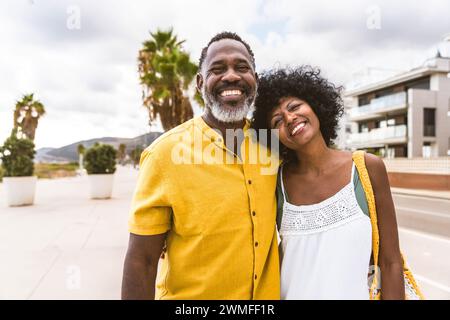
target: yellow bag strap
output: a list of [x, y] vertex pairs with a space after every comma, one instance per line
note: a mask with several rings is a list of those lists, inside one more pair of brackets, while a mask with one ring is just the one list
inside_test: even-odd
[[[374, 264], [374, 275], [372, 283], [370, 287], [370, 299], [380, 299], [380, 290], [375, 291], [378, 285], [378, 273], [379, 269], [378, 265], [379, 247], [379, 231], [377, 221], [377, 215], [374, 194], [369, 175], [365, 163], [365, 151], [355, 151], [352, 156], [353, 160], [358, 171], [359, 175], [367, 200], [372, 229], [372, 248]], [[404, 276], [421, 300], [425, 299], [413, 276], [411, 271], [405, 261], [403, 253], [401, 253], [402, 263], [403, 261]]]
[[372, 229], [372, 247], [374, 267], [374, 275], [372, 284], [370, 290], [370, 294], [371, 298], [374, 298], [374, 290], [377, 286], [378, 274], [379, 237], [377, 221], [377, 216], [375, 203], [375, 199], [370, 179], [365, 163], [365, 151], [355, 151], [352, 155], [353, 160], [358, 171], [362, 186], [364, 190], [366, 197], [368, 205]]

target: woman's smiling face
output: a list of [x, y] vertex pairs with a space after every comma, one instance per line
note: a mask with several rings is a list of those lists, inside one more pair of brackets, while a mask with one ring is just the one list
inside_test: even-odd
[[320, 127], [320, 123], [318, 118], [308, 103], [305, 101], [295, 97], [285, 97], [280, 100], [279, 104], [269, 115], [269, 124], [271, 129], [279, 129], [279, 141], [288, 148], [294, 150], [296, 150], [308, 143], [319, 134], [321, 136]]

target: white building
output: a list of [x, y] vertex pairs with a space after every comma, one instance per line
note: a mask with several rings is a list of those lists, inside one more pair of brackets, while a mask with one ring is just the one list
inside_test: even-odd
[[449, 155], [450, 143], [450, 34], [434, 48], [433, 53], [421, 66], [408, 71], [389, 76], [368, 84], [360, 84], [346, 90], [344, 95], [347, 119], [350, 123], [350, 133], [346, 135], [346, 148], [354, 150], [361, 149], [387, 158], [404, 157], [439, 157]]

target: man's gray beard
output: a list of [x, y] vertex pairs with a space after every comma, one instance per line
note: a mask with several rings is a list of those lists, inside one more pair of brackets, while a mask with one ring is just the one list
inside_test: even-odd
[[[254, 104], [256, 97], [256, 93], [253, 97], [251, 96], [246, 99], [242, 107], [229, 110], [222, 107], [220, 103], [216, 100], [215, 100], [214, 96], [207, 93], [203, 85], [202, 92], [202, 96], [205, 102], [206, 107], [210, 109], [212, 114], [215, 118], [221, 122], [228, 123], [238, 122], [243, 120], [254, 108]], [[257, 92], [257, 88], [255, 88], [255, 92]]]

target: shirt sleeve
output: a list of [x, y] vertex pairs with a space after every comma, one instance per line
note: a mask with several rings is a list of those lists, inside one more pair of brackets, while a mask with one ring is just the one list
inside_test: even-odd
[[150, 151], [146, 150], [141, 155], [138, 179], [136, 189], [132, 199], [131, 210], [128, 224], [130, 233], [141, 235], [154, 235], [164, 233], [171, 229], [172, 209], [168, 199], [168, 182], [164, 175], [165, 170], [163, 170], [162, 165], [157, 157]]

